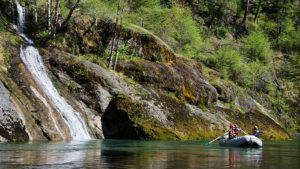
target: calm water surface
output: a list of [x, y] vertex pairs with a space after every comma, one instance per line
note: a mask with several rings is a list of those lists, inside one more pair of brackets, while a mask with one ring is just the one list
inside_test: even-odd
[[133, 168], [146, 169], [151, 168], [155, 169], [174, 168], [184, 169], [191, 168], [228, 168], [233, 169], [238, 168], [245, 169], [249, 168], [278, 169], [300, 169], [300, 139], [298, 138], [292, 141], [284, 142], [264, 142], [263, 148], [234, 148], [222, 147], [217, 144], [213, 144], [208, 146], [204, 146], [205, 141], [141, 141], [119, 140], [98, 140], [86, 141], [62, 142], [30, 143], [4, 143], [0, 144], [0, 168]]

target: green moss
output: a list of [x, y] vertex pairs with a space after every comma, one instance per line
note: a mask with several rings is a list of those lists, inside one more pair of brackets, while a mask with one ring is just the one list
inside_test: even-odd
[[196, 106], [198, 107], [204, 111], [208, 111], [209, 110], [205, 104], [203, 103], [201, 103]]
[[67, 89], [73, 93], [75, 92], [76, 89], [77, 91], [77, 86], [75, 84], [66, 82], [64, 84]]
[[137, 85], [137, 82], [132, 79], [127, 77], [123, 77], [123, 79], [126, 83], [130, 85], [135, 85], [133, 86]]
[[[168, 139], [168, 140], [172, 139], [176, 139], [178, 138], [175, 133], [168, 129], [162, 125], [161, 125], [159, 121], [153, 117], [149, 116], [148, 112], [144, 109], [143, 105], [136, 103], [135, 103], [129, 98], [123, 95], [118, 95], [114, 101], [116, 110], [114, 108], [114, 112], [118, 114], [117, 117], [122, 119], [123, 120], [118, 122], [119, 129], [123, 131], [125, 129], [127, 133], [127, 131], [131, 131], [131, 135], [136, 138], [140, 138], [148, 140], [149, 139], [153, 140], [154, 139]], [[127, 126], [126, 124], [131, 124]]]
[[190, 102], [194, 104], [196, 104], [197, 103], [195, 94], [196, 94], [194, 87], [194, 86], [189, 83], [185, 83], [183, 87], [182, 88], [182, 93], [184, 97], [189, 101], [187, 102]]
[[169, 92], [168, 95], [169, 96], [174, 99], [177, 99], [176, 94], [175, 92]]

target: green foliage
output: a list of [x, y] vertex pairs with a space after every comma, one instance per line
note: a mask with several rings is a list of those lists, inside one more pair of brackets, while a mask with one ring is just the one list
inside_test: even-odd
[[270, 65], [265, 65], [265, 64], [258, 61], [255, 61], [250, 64], [251, 76], [250, 75], [251, 81], [251, 88], [257, 90], [255, 91], [260, 91], [265, 93], [269, 93], [275, 90], [274, 88], [272, 76], [274, 72]]
[[130, 22], [139, 25], [152, 32], [160, 38], [165, 42], [172, 48], [177, 52], [181, 54], [189, 57], [193, 57], [197, 55], [203, 46], [203, 42], [201, 36], [201, 30], [193, 18], [192, 13], [189, 9], [176, 5], [175, 4], [172, 8], [168, 8], [160, 5], [159, 1], [154, 1], [150, 3], [150, 1], [144, 6], [136, 5], [147, 1], [143, 1], [139, 2], [134, 2], [131, 6], [136, 13], [130, 13], [127, 18], [127, 22]]
[[123, 80], [128, 84], [132, 85], [136, 85], [138, 83], [132, 79], [128, 77], [123, 77]]
[[242, 51], [248, 60], [252, 62], [258, 60], [266, 64], [269, 60], [269, 58], [272, 54], [270, 48], [270, 44], [267, 38], [260, 32], [254, 32], [249, 35], [245, 37], [241, 40], [243, 43], [241, 47], [242, 47]]
[[243, 62], [243, 58], [238, 51], [234, 50], [229, 46], [223, 46], [217, 53], [216, 55], [209, 57], [205, 60], [205, 62], [208, 66], [212, 67], [218, 71], [221, 72], [224, 77], [229, 79], [233, 81], [242, 86], [248, 86], [250, 82], [249, 76], [250, 72], [250, 70], [248, 66]]
[[76, 92], [74, 91], [78, 89], [77, 88], [76, 84], [72, 83], [65, 82], [64, 85], [72, 92]]
[[169, 92], [168, 94], [171, 98], [176, 99], [177, 99], [176, 95], [177, 94], [173, 92]]
[[214, 24], [214, 26], [212, 26], [211, 30], [214, 35], [218, 38], [221, 39], [221, 38], [225, 38], [226, 36], [227, 30], [225, 26], [223, 24], [219, 23], [220, 24]]
[[300, 78], [300, 55], [298, 54], [299, 55], [285, 56], [288, 58], [285, 58], [284, 63], [280, 69], [279, 76], [280, 78], [294, 82], [298, 83], [298, 88], [300, 92], [300, 84], [299, 86]]
[[282, 50], [287, 51], [300, 51], [300, 26], [296, 27], [295, 29], [294, 24], [291, 19], [287, 19], [286, 23], [284, 24], [280, 35], [278, 38], [278, 45]]
[[119, 46], [119, 50], [118, 59], [121, 60], [130, 60], [139, 59], [138, 54], [136, 53], [132, 53], [130, 52], [130, 48], [127, 46], [121, 46], [120, 48]]
[[80, 55], [80, 59], [81, 58], [85, 60], [87, 60], [96, 64], [100, 65], [102, 67], [106, 67], [107, 64], [104, 62], [103, 58], [97, 55], [93, 54], [87, 54], [85, 55]]

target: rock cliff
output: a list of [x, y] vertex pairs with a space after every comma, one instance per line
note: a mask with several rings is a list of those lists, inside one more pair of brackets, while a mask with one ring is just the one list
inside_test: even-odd
[[[96, 28], [90, 29], [79, 19], [73, 23], [76, 28], [69, 31], [65, 36], [72, 38], [64, 44], [57, 42], [48, 42], [47, 46], [41, 45], [39, 50], [49, 71], [49, 75], [59, 92], [73, 108], [80, 112], [86, 122], [92, 137], [102, 139], [165, 139], [169, 140], [176, 139], [210, 139], [224, 133], [230, 123], [234, 123], [250, 134], [253, 125], [257, 125], [263, 132], [262, 137], [269, 139], [289, 139], [290, 135], [270, 109], [262, 105], [246, 91], [242, 91], [232, 83], [217, 76], [217, 72], [210, 70], [197, 62], [177, 55], [166, 45], [156, 37], [136, 28], [125, 28], [122, 33], [121, 44], [129, 46], [131, 50], [139, 51], [139, 58], [135, 60], [124, 60], [120, 61], [116, 72], [109, 70], [105, 66], [82, 59], [71, 53], [69, 46], [76, 48], [80, 47], [81, 52], [102, 52], [109, 49], [111, 38], [109, 29], [113, 24], [103, 22]], [[19, 38], [9, 33], [1, 32], [0, 39], [9, 38], [0, 42], [0, 56], [1, 60], [0, 79], [0, 141], [55, 140], [70, 139], [70, 135], [64, 121], [49, 102], [24, 66], [19, 57], [19, 46], [25, 43]], [[10, 38], [17, 39], [13, 43]]]

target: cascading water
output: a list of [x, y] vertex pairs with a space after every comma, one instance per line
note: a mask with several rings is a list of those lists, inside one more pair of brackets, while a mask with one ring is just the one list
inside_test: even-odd
[[[61, 115], [66, 123], [69, 129], [72, 139], [76, 140], [80, 140], [91, 139], [88, 129], [85, 122], [78, 111], [77, 113], [66, 101], [63, 97], [61, 97], [48, 76], [47, 69], [44, 65], [41, 57], [37, 49], [33, 46], [30, 45], [26, 47], [20, 46], [20, 56], [22, 60], [33, 77], [36, 82], [42, 90], [45, 96], [49, 99], [51, 103], [54, 107]], [[24, 8], [19, 4], [17, 0], [16, 2], [18, 13], [19, 32], [19, 34], [30, 44], [34, 44], [25, 34], [21, 33], [24, 28], [25, 21]]]
[[18, 14], [18, 18], [19, 32], [23, 32], [25, 30], [23, 30], [25, 26], [25, 8], [22, 7], [17, 0], [15, 0], [15, 1], [17, 8]]
[[12, 28], [16, 30], [20, 36], [21, 36], [28, 42], [26, 43], [33, 44], [33, 41], [27, 37], [24, 33], [25, 23], [25, 8], [22, 7], [17, 0], [15, 0], [16, 6], [17, 6], [18, 16], [18, 25], [20, 26], [16, 27], [13, 26]]

